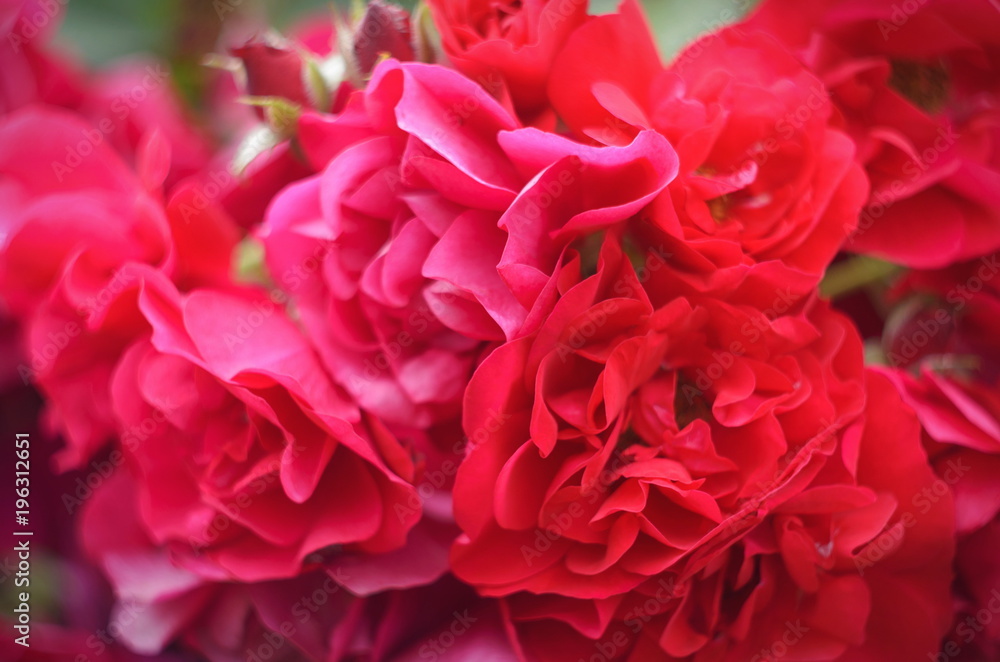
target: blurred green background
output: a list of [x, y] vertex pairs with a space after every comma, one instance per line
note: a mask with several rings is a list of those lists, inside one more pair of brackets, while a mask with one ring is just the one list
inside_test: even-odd
[[[62, 45], [86, 61], [98, 65], [128, 53], [151, 52], [174, 60], [205, 49], [205, 44], [215, 44], [218, 33], [223, 26], [218, 15], [224, 14], [226, 22], [237, 16], [266, 17], [269, 24], [281, 28], [301, 15], [322, 10], [333, 5], [350, 6], [350, 0], [172, 0], [69, 0], [59, 39]], [[753, 0], [643, 0], [666, 60], [693, 38], [734, 20], [746, 12]], [[591, 13], [614, 11], [618, 0], [591, 0]], [[400, 4], [412, 6], [416, 0], [401, 0]]]

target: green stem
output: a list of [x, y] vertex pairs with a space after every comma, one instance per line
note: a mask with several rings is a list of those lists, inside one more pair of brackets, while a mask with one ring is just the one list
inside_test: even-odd
[[858, 256], [831, 266], [828, 270], [820, 286], [821, 293], [828, 299], [834, 299], [853, 292], [861, 288], [880, 282], [901, 271], [902, 267], [897, 265], [874, 258], [863, 256]]

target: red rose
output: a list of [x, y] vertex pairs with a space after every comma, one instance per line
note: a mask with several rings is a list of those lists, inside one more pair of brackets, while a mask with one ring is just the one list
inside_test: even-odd
[[[764, 281], [770, 291], [790, 288], [796, 299], [808, 295], [854, 227], [867, 192], [864, 174], [854, 163], [854, 146], [845, 134], [831, 127], [833, 110], [823, 84], [773, 39], [729, 29], [703, 38], [685, 49], [668, 68], [662, 68], [640, 9], [634, 2], [626, 2], [620, 14], [598, 17], [574, 33], [556, 63], [550, 89], [555, 108], [575, 132], [606, 144], [622, 144], [643, 129], [653, 129], [667, 137], [680, 156], [680, 173], [663, 198], [647, 212], [656, 231], [646, 231], [637, 243], [660, 244], [673, 255], [672, 268], [660, 275], [674, 279], [671, 290], [725, 295], [753, 280]], [[634, 66], [619, 67], [614, 55], [634, 41], [637, 56]], [[773, 300], [757, 303], [770, 308]]]
[[[836, 659], [852, 646], [870, 656], [894, 638], [889, 607], [897, 587], [924, 577], [906, 613], [926, 625], [927, 637], [911, 643], [913, 650], [936, 641], [951, 617], [944, 601], [949, 581], [951, 506], [945, 499], [921, 521], [903, 520], [912, 495], [934, 479], [919, 445], [916, 422], [883, 380], [868, 387], [878, 419], [860, 419], [864, 396], [860, 340], [847, 321], [816, 300], [800, 308], [800, 315], [771, 319], [752, 309], [709, 300], [692, 304], [681, 298], [655, 309], [613, 236], [604, 245], [596, 275], [565, 288], [549, 317], [535, 333], [500, 346], [479, 367], [465, 395], [465, 429], [474, 446], [460, 469], [455, 489], [456, 518], [465, 533], [452, 552], [455, 573], [487, 595], [510, 596], [514, 619], [529, 622], [550, 615], [594, 641], [642, 615], [642, 637], [626, 636], [638, 659], [684, 659], [696, 653], [721, 659], [745, 659], [782, 635], [785, 619], [801, 619], [807, 630], [798, 636], [818, 659]], [[903, 468], [887, 469], [885, 458], [892, 454]], [[857, 614], [848, 625], [840, 620], [844, 609]], [[551, 647], [542, 659], [562, 659]], [[566, 597], [588, 601], [576, 609]]]
[[[709, 300], [696, 307], [681, 298], [654, 310], [633, 269], [611, 237], [602, 250], [599, 273], [565, 292], [536, 334], [503, 345], [482, 364], [469, 387], [465, 404], [465, 428], [475, 446], [463, 465], [456, 488], [456, 515], [470, 539], [457, 547], [454, 562], [459, 576], [499, 594], [546, 585], [565, 595], [604, 597], [633, 589], [651, 573], [648, 568], [668, 569], [688, 554], [705, 553], [740, 533], [730, 520], [779, 468], [822, 430], [821, 419], [838, 430], [860, 411], [860, 345], [841, 320], [818, 310], [817, 326], [793, 317], [770, 322], [762, 314]], [[595, 491], [607, 463], [614, 461], [613, 478], [634, 479], [637, 489], [659, 471], [681, 491], [654, 506], [686, 522], [677, 540], [661, 539], [664, 548], [648, 560], [617, 563], [618, 553], [602, 562], [571, 543], [609, 546], [618, 510], [605, 502], [615, 494]], [[522, 545], [534, 545], [535, 526], [544, 526], [580, 496], [590, 496], [588, 516], [603, 519], [600, 535], [574, 531], [539, 562], [521, 558]], [[620, 524], [634, 555], [652, 554], [657, 546], [632, 526], [634, 521]], [[518, 561], [500, 565], [476, 550], [500, 543]], [[720, 492], [698, 490], [710, 475], [727, 486]], [[842, 373], [824, 375], [823, 362], [843, 364]], [[830, 342], [819, 342], [819, 328], [825, 328]], [[715, 545], [702, 550], [702, 540], [716, 539]], [[800, 413], [794, 416], [776, 416], [774, 410]], [[502, 411], [507, 422], [490, 421]]]
[[353, 56], [361, 74], [366, 75], [370, 74], [380, 59], [386, 56], [403, 61], [410, 61], [416, 59], [410, 23], [409, 13], [401, 7], [383, 0], [370, 0], [363, 15], [354, 28]]
[[[904, 400], [915, 409], [927, 433], [935, 442], [1000, 456], [1000, 399], [996, 390], [1000, 384], [1000, 354], [995, 343], [1000, 329], [1000, 265], [997, 254], [954, 266], [942, 271], [908, 273], [894, 288], [899, 303], [887, 323], [883, 346], [889, 367], [885, 371], [901, 390]], [[1000, 505], [987, 498], [982, 503], [996, 513]], [[961, 508], [963, 515], [971, 515], [972, 507]]]
[[[888, 320], [883, 344], [888, 366], [881, 369], [899, 389], [904, 400], [916, 411], [925, 431], [926, 443], [939, 478], [936, 491], [923, 494], [923, 503], [936, 499], [945, 490], [953, 495], [958, 538], [955, 622], [942, 650], [961, 650], [964, 660], [992, 659], [1000, 649], [1000, 631], [992, 615], [1000, 605], [1000, 596], [993, 591], [1000, 583], [1000, 564], [995, 553], [1000, 523], [1000, 356], [996, 342], [1000, 329], [1000, 295], [998, 255], [992, 255], [937, 271], [910, 271], [893, 287], [897, 306]], [[978, 635], [972, 641], [969, 632]]]
[[520, 117], [527, 123], [542, 122], [552, 124], [546, 91], [554, 59], [573, 31], [586, 20], [587, 4], [586, 0], [527, 0], [523, 2], [512, 0], [433, 0], [429, 3], [437, 28], [441, 34], [443, 49], [454, 67], [501, 98], [510, 98]]
[[989, 0], [962, 2], [932, 0], [902, 4], [888, 0], [844, 0], [803, 3], [767, 0], [747, 22], [746, 29], [763, 29], [784, 40], [827, 84], [848, 132], [858, 145], [858, 156], [872, 181], [872, 193], [850, 248], [914, 267], [936, 268], [1000, 248], [1000, 205], [995, 194], [1000, 182], [1000, 98], [996, 82], [1000, 69], [1000, 14]]
[[246, 94], [258, 97], [279, 97], [304, 107], [311, 107], [317, 104], [318, 100], [310, 95], [309, 77], [310, 73], [302, 56], [293, 49], [269, 44], [263, 41], [251, 41], [242, 46], [230, 49], [230, 53], [241, 61], [246, 77]]
[[442, 67], [390, 61], [378, 66], [366, 90], [357, 93], [339, 117], [306, 114], [300, 122], [299, 139], [319, 175], [290, 186], [271, 204], [264, 233], [268, 264], [276, 282], [293, 296], [305, 326], [331, 373], [363, 406], [392, 424], [419, 429], [457, 416], [463, 389], [486, 342], [510, 338], [535, 321], [555, 290], [550, 277], [563, 252], [576, 239], [627, 219], [659, 193], [673, 175], [673, 154], [663, 138], [646, 133], [624, 148], [591, 148], [531, 129], [522, 129], [503, 108], [472, 81]]

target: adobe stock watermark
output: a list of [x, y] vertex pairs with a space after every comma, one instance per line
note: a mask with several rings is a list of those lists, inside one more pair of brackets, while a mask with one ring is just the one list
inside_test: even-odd
[[573, 16], [582, 5], [585, 9], [588, 5], [590, 0], [557, 0], [554, 2], [550, 2], [543, 14], [545, 20], [544, 25], [550, 29], [557, 27]]
[[[400, 522], [404, 522], [422, 509], [424, 503], [440, 490], [442, 490], [458, 472], [460, 462], [450, 459], [445, 459], [438, 468], [427, 471], [414, 491], [410, 493], [406, 503], [395, 503], [394, 510]], [[485, 421], [465, 439], [461, 439], [452, 446], [451, 451], [453, 457], [461, 457], [487, 441], [490, 436], [499, 432], [512, 417], [509, 413], [490, 408], [487, 413]]]
[[906, 531], [916, 525], [919, 516], [924, 516], [930, 512], [934, 506], [951, 493], [951, 487], [959, 482], [972, 468], [959, 459], [948, 460], [944, 468], [930, 486], [926, 486], [912, 497], [911, 506], [917, 511], [908, 510], [901, 515], [897, 524], [884, 531], [865, 546], [853, 559], [859, 575], [863, 577], [866, 570], [874, 566], [897, 549], [902, 542]]
[[303, 259], [285, 270], [280, 277], [280, 286], [272, 288], [268, 291], [267, 296], [252, 302], [253, 310], [236, 318], [232, 327], [222, 334], [223, 344], [231, 351], [251, 338], [260, 327], [278, 311], [284, 311], [296, 292], [320, 271], [326, 257], [333, 249], [333, 242], [321, 242]]
[[750, 658], [749, 662], [776, 662], [787, 656], [791, 649], [799, 643], [810, 630], [808, 626], [802, 624], [801, 619], [797, 619], [794, 623], [790, 621], [785, 621], [785, 628], [781, 636], [770, 644], [771, 645], [761, 650]]
[[274, 290], [269, 298], [253, 301], [253, 310], [236, 318], [235, 323], [231, 330], [224, 333], [222, 339], [227, 349], [232, 350], [238, 345], [242, 345], [253, 336], [257, 329], [264, 325], [265, 321], [274, 315], [276, 311], [281, 310], [288, 300], [287, 294], [279, 290]]
[[74, 662], [89, 662], [100, 658], [120, 640], [128, 628], [134, 624], [142, 613], [148, 609], [148, 605], [134, 600], [129, 600], [117, 604], [113, 615], [106, 627], [97, 629], [87, 639], [85, 643], [89, 652], [80, 652], [73, 658]]
[[[486, 104], [499, 104], [487, 91], [501, 88], [504, 84], [504, 79], [495, 71], [475, 79], [474, 93], [466, 94], [446, 107], [438, 116], [446, 126], [437, 126], [429, 136], [417, 135], [420, 139], [432, 148], [443, 140], [449, 138], [451, 131], [462, 126]], [[402, 169], [399, 176], [405, 178], [406, 171]], [[490, 174], [495, 166], [490, 160], [491, 171], [485, 174]], [[391, 178], [389, 182], [392, 189], [394, 183]]]
[[933, 662], [946, 662], [961, 655], [963, 648], [974, 641], [995, 618], [1000, 618], [1000, 589], [994, 588], [990, 594], [990, 599], [985, 606], [958, 623], [955, 628], [954, 633], [955, 637], [945, 642], [940, 651], [928, 652], [926, 657]]
[[[884, 41], [888, 41], [892, 34], [899, 31], [919, 10], [927, 4], [929, 0], [906, 0], [892, 5], [889, 17], [888, 19], [880, 19], [877, 24], [882, 37]], [[990, 0], [996, 4], [997, 0]]]
[[[208, 177], [203, 179], [195, 186], [194, 195], [190, 201], [181, 203], [178, 208], [184, 223], [189, 224], [210, 207], [212, 203], [224, 195], [239, 175], [235, 165], [230, 167], [216, 169], [209, 173]], [[269, 133], [264, 131], [257, 131], [247, 136], [240, 145], [241, 151], [258, 156], [274, 146]]]
[[783, 143], [794, 140], [797, 132], [801, 131], [813, 118], [818, 113], [830, 109], [830, 98], [827, 89], [821, 85], [809, 87], [809, 93], [799, 105], [789, 110], [775, 121], [774, 125], [767, 137], [757, 141], [745, 150], [742, 162], [735, 172], [739, 174], [745, 174], [752, 170], [762, 168], [781, 148]]
[[443, 629], [440, 633], [425, 640], [418, 651], [419, 658], [435, 661], [445, 654], [460, 638], [470, 630], [473, 624], [477, 622], [478, 618], [470, 615], [468, 609], [460, 611], [456, 610], [452, 615], [452, 619], [447, 628]]
[[789, 286], [778, 292], [769, 307], [742, 324], [740, 331], [745, 341], [733, 340], [727, 348], [713, 351], [712, 360], [708, 365], [698, 367], [688, 381], [680, 384], [680, 390], [689, 406], [694, 404], [699, 398], [703, 398], [712, 388], [735, 364], [738, 359], [749, 353], [751, 346], [757, 344], [775, 321], [790, 311], [803, 295], [792, 291]]
[[31, 346], [31, 354], [26, 363], [20, 363], [17, 369], [22, 382], [26, 385], [36, 382], [39, 374], [47, 370], [72, 343], [84, 333], [86, 325], [92, 322], [98, 313], [103, 310], [119, 295], [137, 280], [133, 270], [126, 266], [116, 271], [114, 275], [99, 292], [85, 299], [76, 312], [83, 320], [69, 320], [62, 329], [48, 332], [44, 344]]
[[533, 545], [521, 544], [520, 551], [526, 567], [533, 567], [536, 561], [552, 550], [554, 546], [576, 522], [593, 513], [583, 506], [584, 501], [591, 507], [595, 506], [600, 498], [608, 493], [612, 486], [616, 484], [621, 472], [631, 461], [616, 450], [599, 474], [590, 483], [582, 484], [579, 496], [568, 504], [563, 511], [552, 513], [548, 524], [536, 526]]
[[290, 616], [276, 626], [266, 630], [262, 636], [263, 642], [244, 651], [247, 662], [266, 662], [276, 657], [283, 660], [287, 658], [284, 648], [298, 632], [300, 628], [314, 618], [327, 603], [342, 590], [343, 583], [351, 578], [338, 567], [334, 570], [326, 570], [326, 578], [323, 583], [294, 602], [289, 612]]
[[613, 632], [594, 644], [595, 652], [588, 657], [580, 657], [577, 662], [611, 662], [620, 658], [630, 647], [635, 638], [654, 617], [662, 613], [667, 605], [681, 596], [673, 576], [659, 578], [655, 593], [623, 615], [623, 625], [629, 629], [618, 628]]
[[[466, 94], [446, 107], [438, 116], [445, 126], [439, 125], [427, 134], [421, 131], [414, 131], [414, 135], [431, 148], [438, 152], [438, 145], [447, 144], [454, 131], [464, 125], [486, 104], [499, 103], [490, 95], [489, 90], [502, 88], [505, 80], [495, 71], [475, 79], [475, 92]], [[405, 159], [400, 161], [398, 168], [388, 168], [383, 170], [381, 175], [392, 194], [397, 196], [401, 189], [405, 189], [408, 183], [414, 181], [420, 172], [419, 167], [414, 164], [414, 159]], [[480, 170], [476, 173], [480, 177], [490, 177], [495, 175], [498, 167], [496, 159], [487, 159], [485, 165], [480, 164]]]
[[573, 155], [563, 159], [566, 163], [557, 169], [554, 164], [540, 174], [532, 187], [521, 193], [508, 211], [504, 215], [502, 222], [509, 225], [514, 218], [531, 222], [540, 221], [543, 212], [551, 207], [566, 195], [577, 182], [580, 175], [588, 168], [588, 164], [578, 156]]
[[932, 315], [918, 319], [915, 328], [909, 334], [900, 337], [885, 357], [891, 367], [901, 367], [907, 365], [942, 332], [947, 332], [960, 314], [979, 292], [1000, 273], [1000, 254], [995, 253], [981, 258], [979, 267], [965, 282], [954, 286], [945, 294], [945, 301], [950, 306], [940, 306], [934, 310]]
[[283, 650], [303, 625], [307, 624], [336, 595], [342, 590], [342, 584], [350, 578], [338, 567], [334, 570], [327, 570], [325, 580], [322, 584], [300, 598], [291, 606], [289, 618], [283, 621], [276, 627], [266, 630], [262, 636], [263, 642], [245, 650], [245, 659], [249, 662], [267, 662], [274, 658], [287, 659]]
[[68, 4], [68, 0], [37, 0], [33, 4], [39, 8], [29, 15], [24, 15], [7, 36], [13, 53], [20, 54], [23, 45], [36, 38], [61, 13], [61, 8]]
[[76, 478], [72, 492], [64, 492], [61, 499], [67, 513], [72, 515], [87, 500], [126, 462], [127, 454], [136, 451], [140, 444], [151, 438], [155, 434], [162, 431], [164, 426], [169, 424], [169, 416], [174, 407], [169, 404], [162, 404], [154, 408], [153, 412], [138, 423], [129, 426], [120, 431], [120, 446], [111, 450], [106, 458], [91, 460], [87, 474]]
[[407, 350], [416, 344], [420, 335], [427, 331], [452, 304], [459, 300], [458, 295], [449, 291], [436, 292], [432, 299], [424, 298], [406, 319], [407, 330], [402, 330], [392, 337], [382, 340], [378, 350], [364, 359], [361, 373], [352, 372], [346, 385], [352, 392], [357, 394], [383, 376]]
[[234, 175], [227, 169], [221, 169], [210, 172], [208, 179], [196, 185], [194, 195], [190, 202], [181, 203], [178, 208], [184, 223], [189, 224], [212, 205], [212, 202], [221, 197], [228, 189], [235, 179]]
[[733, 0], [732, 4], [736, 9], [725, 8], [713, 19], [706, 20], [701, 23], [703, 30], [695, 39], [688, 40], [688, 45], [674, 62], [672, 66], [677, 72], [682, 72], [690, 65], [702, 57], [708, 49], [708, 45], [720, 39], [722, 29], [727, 27], [737, 34], [741, 35], [745, 33], [734, 24], [739, 20], [754, 3], [754, 0]]
[[267, 463], [256, 468], [258, 475], [228, 501], [212, 504], [215, 512], [205, 529], [189, 538], [188, 542], [194, 555], [199, 555], [212, 545], [233, 525], [240, 522], [244, 513], [253, 507], [255, 500], [270, 490], [280, 479], [280, 469], [283, 463], [298, 458], [305, 449], [302, 445], [292, 444], [290, 454], [271, 458]]
[[[51, 162], [51, 168], [59, 183], [86, 161], [108, 138], [118, 127], [110, 117], [105, 117], [94, 127], [86, 129], [82, 132], [81, 138], [77, 143], [66, 146], [66, 154], [63, 159]], [[136, 85], [114, 98], [109, 105], [109, 109], [119, 121], [123, 121], [145, 101], [151, 92], [169, 80], [170, 72], [159, 63], [145, 67], [145, 74]]]
[[742, 504], [738, 511], [730, 519], [729, 530], [732, 535], [741, 533], [757, 524], [760, 516], [758, 512], [772, 492], [785, 482], [794, 473], [796, 469], [805, 465], [819, 452], [821, 447], [844, 427], [845, 421], [821, 419], [819, 431], [800, 447], [791, 449], [780, 459], [778, 466], [770, 477], [757, 482], [757, 491]]
[[[571, 355], [582, 348], [599, 333], [599, 332], [620, 309], [621, 304], [618, 299], [612, 298], [603, 301], [588, 310], [584, 320], [569, 327], [569, 333], [556, 346], [556, 355], [565, 363]], [[635, 271], [635, 279], [641, 287], [658, 272], [666, 266], [673, 254], [665, 250], [663, 246], [650, 247], [647, 259]], [[616, 281], [612, 287], [613, 294], [620, 298], [630, 298], [636, 296], [631, 279], [623, 278]]]
[[919, 179], [957, 143], [959, 136], [950, 124], [946, 127], [940, 127], [932, 144], [919, 152], [916, 158], [911, 157], [902, 165], [901, 170], [904, 177], [894, 179], [887, 185], [873, 192], [861, 214], [856, 227], [844, 223], [843, 230], [847, 236], [857, 237], [869, 230], [897, 201], [905, 196], [911, 184]]

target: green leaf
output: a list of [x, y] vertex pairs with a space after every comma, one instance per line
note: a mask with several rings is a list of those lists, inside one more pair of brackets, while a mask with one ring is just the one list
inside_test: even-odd
[[828, 270], [820, 286], [821, 293], [830, 300], [866, 287], [887, 281], [902, 270], [900, 266], [874, 258], [863, 256], [858, 256], [831, 266]]

